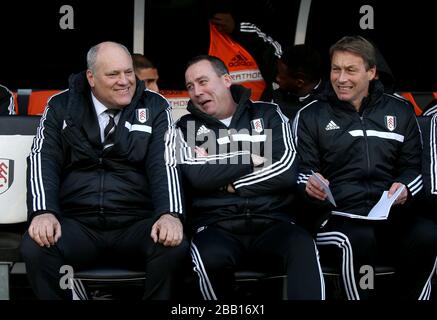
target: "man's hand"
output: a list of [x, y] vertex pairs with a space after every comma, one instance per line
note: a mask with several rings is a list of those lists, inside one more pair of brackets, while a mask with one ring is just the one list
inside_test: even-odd
[[211, 20], [212, 23], [217, 27], [218, 31], [224, 33], [229, 34], [233, 32], [235, 28], [235, 22], [233, 16], [229, 13], [216, 13]]
[[388, 195], [389, 199], [399, 188], [404, 187], [404, 189], [398, 197], [393, 204], [393, 205], [400, 204], [404, 204], [406, 201], [408, 196], [408, 192], [406, 187], [401, 183], [397, 182], [393, 183], [389, 190]]
[[207, 151], [203, 148], [196, 146], [194, 148], [194, 152], [195, 152], [197, 156], [201, 157], [205, 157], [209, 155], [208, 154]]
[[171, 246], [173, 247], [178, 245], [182, 242], [183, 236], [183, 227], [181, 222], [179, 218], [174, 217], [169, 214], [164, 214], [153, 224], [151, 232], [151, 237], [155, 243], [159, 242], [165, 246]]
[[251, 159], [254, 167], [258, 167], [265, 163], [267, 160], [267, 158], [251, 153]]
[[45, 246], [49, 247], [55, 244], [61, 236], [61, 226], [58, 220], [53, 214], [49, 213], [44, 213], [33, 218], [29, 227], [28, 232], [31, 238], [41, 246]]
[[236, 191], [233, 186], [232, 184], [228, 184], [226, 187], [226, 191], [229, 193], [236, 193]]
[[[321, 184], [312, 176], [310, 176], [306, 184], [306, 186], [305, 190], [309, 197], [315, 198], [322, 201], [326, 199], [327, 195], [324, 190]], [[319, 177], [325, 181], [327, 185], [329, 185], [329, 181], [324, 178], [321, 174], [317, 173], [316, 173]]]

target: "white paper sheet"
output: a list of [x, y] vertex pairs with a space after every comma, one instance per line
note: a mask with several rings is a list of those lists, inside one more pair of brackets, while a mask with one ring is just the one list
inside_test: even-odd
[[322, 186], [324, 191], [327, 195], [328, 200], [336, 207], [336, 204], [333, 196], [329, 187], [315, 172], [311, 170], [312, 174], [312, 175]]
[[375, 220], [384, 220], [388, 218], [390, 211], [391, 207], [396, 200], [402, 192], [404, 190], [405, 186], [404, 186], [400, 188], [389, 198], [388, 197], [388, 191], [384, 191], [380, 199], [372, 209], [369, 213], [367, 217], [370, 219]]

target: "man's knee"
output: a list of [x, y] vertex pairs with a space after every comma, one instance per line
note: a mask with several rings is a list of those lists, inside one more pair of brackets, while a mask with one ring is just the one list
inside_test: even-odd
[[181, 243], [177, 246], [173, 247], [165, 247], [165, 254], [167, 258], [171, 261], [178, 261], [182, 260], [188, 256], [189, 252], [189, 242], [184, 238]]
[[27, 232], [23, 236], [20, 247], [20, 252], [22, 257], [26, 262], [29, 261], [36, 261], [40, 259], [42, 253], [43, 247], [39, 246], [29, 235]]
[[290, 255], [298, 254], [299, 255], [308, 253], [315, 254], [315, 246], [314, 239], [310, 233], [306, 230], [296, 225], [292, 225], [292, 230], [288, 229], [283, 232], [278, 234], [283, 240], [283, 244], [284, 248], [288, 251]]

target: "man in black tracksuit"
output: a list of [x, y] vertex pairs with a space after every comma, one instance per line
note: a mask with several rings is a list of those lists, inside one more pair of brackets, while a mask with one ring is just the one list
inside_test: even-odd
[[[332, 215], [317, 235], [317, 242], [322, 254], [322, 265], [325, 258], [335, 260], [337, 254], [342, 264], [341, 270], [348, 299], [362, 299], [369, 296], [369, 283], [363, 285], [361, 278], [365, 276], [359, 270], [364, 266], [375, 266], [383, 258], [396, 266], [396, 272], [399, 277], [399, 292], [402, 298], [426, 299], [430, 297], [431, 277], [437, 253], [437, 227], [414, 212], [412, 199], [416, 198], [422, 188], [420, 132], [413, 111], [404, 100], [384, 93], [383, 85], [375, 79], [376, 63], [374, 47], [362, 37], [344, 37], [331, 48], [331, 83], [333, 89], [324, 97], [308, 104], [297, 114], [294, 125], [297, 135], [297, 148], [301, 159], [298, 184], [299, 189], [310, 205], [321, 211], [332, 211]], [[390, 196], [399, 190], [400, 194], [394, 203], [387, 220], [372, 221], [367, 215], [386, 189]], [[337, 208], [327, 200], [327, 194], [311, 172], [315, 173], [330, 186]], [[322, 248], [333, 247], [338, 248], [325, 257]]]
[[28, 161], [28, 210], [30, 226], [24, 237], [21, 249], [32, 288], [39, 299], [66, 299], [71, 297], [70, 291], [60, 287], [60, 268], [64, 265], [70, 265], [75, 270], [99, 264], [129, 266], [145, 270], [147, 274], [144, 299], [170, 299], [172, 274], [180, 267], [180, 262], [188, 252], [188, 243], [184, 240], [180, 217], [184, 212], [173, 144], [169, 140], [174, 129], [168, 102], [159, 95], [144, 88], [144, 82], [136, 81], [130, 54], [124, 46], [111, 42], [104, 42], [91, 48], [87, 54], [88, 70], [71, 77], [69, 89], [51, 98], [41, 120]]
[[234, 271], [240, 268], [273, 272], [288, 275], [288, 299], [320, 299], [324, 297], [324, 289], [314, 241], [309, 233], [293, 223], [292, 212], [293, 189], [297, 176], [296, 154], [288, 121], [274, 104], [249, 101], [250, 90], [233, 84], [226, 67], [220, 59], [210, 56], [199, 56], [189, 62], [185, 75], [190, 101], [188, 106], [189, 114], [181, 118], [177, 124], [179, 129], [181, 166], [186, 183], [190, 190], [191, 207], [187, 216], [193, 231], [191, 250], [194, 266], [199, 278], [199, 286], [204, 299], [230, 299]]

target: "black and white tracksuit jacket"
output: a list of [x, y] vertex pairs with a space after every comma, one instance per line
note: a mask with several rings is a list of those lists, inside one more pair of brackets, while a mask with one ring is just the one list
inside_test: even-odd
[[113, 147], [103, 150], [96, 113], [92, 103], [90, 89], [84, 72], [70, 78], [69, 89], [51, 98], [41, 119], [28, 161], [28, 180], [27, 193], [29, 221], [36, 215], [48, 211], [59, 217], [68, 217], [76, 219], [90, 226], [105, 229], [118, 228], [146, 218], [156, 219], [164, 213], [184, 213], [175, 156], [174, 129], [170, 107], [166, 99], [156, 93], [144, 89], [143, 82], [137, 82], [136, 91], [131, 103], [122, 110], [115, 134], [115, 141]]
[[296, 144], [301, 159], [299, 172], [298, 189], [305, 197], [305, 185], [312, 171], [321, 173], [330, 183], [330, 187], [338, 207], [334, 209], [327, 200], [323, 202], [307, 199], [315, 205], [346, 213], [366, 216], [384, 192], [395, 182], [403, 183], [408, 189], [409, 197], [414, 196], [421, 190], [423, 185], [421, 171], [421, 154], [422, 150], [420, 134], [414, 113], [405, 100], [384, 93], [382, 84], [378, 81], [373, 81], [369, 87], [370, 95], [363, 100], [360, 112], [357, 112], [351, 104], [338, 100], [332, 88], [325, 97], [307, 104], [297, 115], [293, 126], [297, 139]]
[[[229, 127], [198, 109], [190, 102], [188, 106], [190, 113], [181, 118], [177, 123], [181, 143], [180, 152], [182, 173], [189, 187], [191, 202], [190, 218], [194, 228], [212, 224], [219, 221], [241, 217], [258, 216], [290, 221], [292, 194], [297, 178], [296, 152], [288, 119], [284, 117], [277, 105], [263, 102], [253, 102], [249, 100], [250, 90], [238, 85], [232, 85], [231, 90], [234, 100], [238, 105]], [[251, 152], [269, 158], [269, 162], [255, 171], [250, 157]], [[206, 149], [208, 156], [196, 156], [193, 150], [193, 146], [200, 146]], [[227, 184], [232, 184], [237, 193], [230, 193], [225, 190]]]
[[437, 217], [435, 210], [437, 207], [437, 113], [432, 113], [417, 118], [419, 120], [423, 141], [423, 146], [422, 169], [424, 189], [424, 198], [423, 204], [424, 208], [423, 212], [427, 212], [433, 220], [437, 221]]

